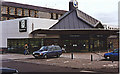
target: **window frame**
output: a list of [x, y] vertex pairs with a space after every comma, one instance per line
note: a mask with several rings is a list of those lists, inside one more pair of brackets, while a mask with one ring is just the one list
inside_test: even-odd
[[[11, 15], [15, 15], [15, 8], [13, 7], [9, 7], [9, 14]], [[12, 14], [10, 10], [12, 10], [10, 8], [13, 8], [13, 12]]]
[[[35, 17], [35, 11], [36, 10], [30, 10], [30, 16], [31, 17]], [[33, 11], [34, 12], [34, 16], [33, 16], [31, 16], [31, 13], [33, 15], [32, 12]]]
[[1, 21], [4, 21], [3, 18], [6, 18], [7, 21], [8, 17], [6, 17], [2, 16], [1, 19]]
[[38, 12], [39, 14], [39, 11], [35, 11], [36, 14], [34, 15], [37, 17], [39, 17]]
[[[8, 14], [8, 7], [6, 6], [1, 6], [1, 13], [2, 14]], [[6, 13], [2, 12], [3, 11], [3, 7], [7, 8], [6, 9], [6, 12], [4, 12]]]
[[[24, 16], [30, 16], [29, 15], [29, 9], [25, 9], [24, 10]], [[27, 10], [28, 14], [26, 15], [25, 12]]]
[[[22, 8], [17, 8], [17, 14], [18, 16], [22, 16]], [[21, 10], [21, 14], [18, 14], [18, 10], [20, 9]]]
[[14, 17], [10, 17], [9, 20], [16, 19]]
[[56, 19], [56, 13], [53, 13], [53, 19]]

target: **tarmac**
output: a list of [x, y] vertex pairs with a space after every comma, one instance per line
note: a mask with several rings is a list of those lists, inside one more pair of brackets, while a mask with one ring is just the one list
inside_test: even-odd
[[[104, 53], [73, 53], [73, 59], [71, 59], [71, 53], [64, 53], [59, 57], [61, 58], [57, 58], [41, 59], [36, 59], [31, 55], [15, 54], [6, 54], [0, 55], [2, 56], [1, 60], [5, 61], [6, 60], [10, 61], [8, 60], [20, 61], [30, 63], [40, 64], [51, 65], [59, 66], [64, 67], [70, 67], [76, 69], [81, 69], [89, 71], [93, 70], [95, 71], [110, 72], [111, 74], [111, 72], [115, 73], [113, 72], [118, 72], [119, 70], [118, 71], [119, 67], [119, 61], [115, 61], [113, 62], [108, 60], [104, 60], [104, 56], [103, 58]], [[91, 54], [93, 57], [93, 61], [91, 61]]]

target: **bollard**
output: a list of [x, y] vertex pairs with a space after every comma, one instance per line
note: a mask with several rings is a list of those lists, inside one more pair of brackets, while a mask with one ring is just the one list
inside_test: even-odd
[[113, 54], [111, 58], [113, 64], [114, 61], [114, 57]]
[[71, 59], [73, 59], [73, 53], [71, 53]]
[[93, 55], [91, 53], [91, 61], [93, 61]]

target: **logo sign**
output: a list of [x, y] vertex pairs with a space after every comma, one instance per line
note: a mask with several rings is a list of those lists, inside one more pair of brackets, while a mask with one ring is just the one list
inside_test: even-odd
[[19, 22], [19, 32], [27, 32], [27, 20], [22, 20], [20, 21]]
[[73, 6], [77, 8], [78, 6], [78, 2], [75, 0], [73, 0]]

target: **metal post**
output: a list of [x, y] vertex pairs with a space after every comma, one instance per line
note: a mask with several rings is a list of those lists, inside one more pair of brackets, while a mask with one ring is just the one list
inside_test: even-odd
[[73, 53], [71, 53], [71, 59], [73, 59]]
[[113, 54], [111, 58], [113, 64], [114, 61], [114, 57]]
[[93, 55], [91, 53], [91, 61], [93, 61]]

